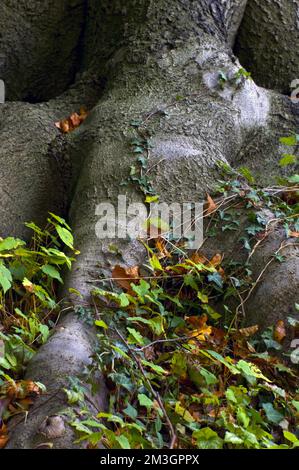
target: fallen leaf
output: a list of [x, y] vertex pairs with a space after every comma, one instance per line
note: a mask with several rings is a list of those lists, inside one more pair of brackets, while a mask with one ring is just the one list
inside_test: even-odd
[[239, 329], [238, 332], [243, 336], [247, 338], [252, 336], [257, 333], [258, 329], [259, 331], [259, 327], [258, 325], [254, 325], [254, 326]]
[[275, 326], [273, 334], [273, 339], [279, 343], [282, 343], [284, 339], [286, 336], [286, 330], [285, 325], [283, 320], [278, 320]]
[[55, 122], [55, 126], [64, 133], [68, 133], [72, 131], [81, 125], [81, 124], [86, 118], [88, 114], [85, 108], [81, 107], [80, 110], [79, 114], [75, 112], [71, 114], [68, 118]]
[[3, 423], [4, 424], [0, 425], [0, 449], [3, 449], [7, 443], [9, 439], [8, 434], [7, 426]]
[[159, 253], [158, 255], [159, 259], [167, 257], [167, 258], [171, 258], [171, 254], [169, 252], [166, 247], [166, 243], [164, 239], [160, 237], [159, 238], [155, 240], [156, 249], [157, 249]]
[[[195, 338], [198, 340], [203, 341], [207, 338], [205, 337], [208, 336], [212, 333], [212, 327], [206, 324], [208, 318], [207, 315], [202, 315], [200, 316], [194, 316], [186, 317], [186, 321], [192, 325], [195, 329], [191, 331], [188, 332], [188, 334], [191, 338]], [[193, 340], [190, 342], [194, 344]]]
[[118, 265], [116, 265], [113, 270], [112, 273], [112, 277], [116, 282], [117, 284], [123, 288], [128, 291], [131, 291], [131, 283], [138, 278], [139, 278], [139, 268], [138, 266], [130, 267], [125, 268]]
[[222, 255], [219, 253], [217, 253], [217, 255], [216, 253], [210, 261], [210, 264], [214, 267], [216, 267], [220, 265], [223, 259], [223, 255]]
[[80, 116], [76, 113], [72, 113], [69, 118], [69, 120], [71, 124], [73, 127], [74, 128], [78, 127], [81, 123], [81, 121]]
[[190, 258], [190, 260], [196, 264], [205, 264], [209, 262], [209, 261], [203, 254], [196, 252], [195, 253], [194, 252]]
[[289, 232], [288, 236], [292, 238], [299, 238], [299, 232], [295, 231], [289, 231]]
[[210, 195], [208, 193], [207, 196], [207, 202], [206, 204], [207, 206], [204, 213], [209, 214], [213, 212], [217, 209], [217, 205]]

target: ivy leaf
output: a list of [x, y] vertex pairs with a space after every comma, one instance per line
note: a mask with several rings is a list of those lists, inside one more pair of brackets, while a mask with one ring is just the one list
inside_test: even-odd
[[144, 360], [142, 360], [142, 364], [149, 367], [153, 370], [160, 375], [164, 375], [167, 374], [167, 371], [161, 367], [160, 366], [148, 361]]
[[125, 414], [131, 418], [132, 420], [136, 420], [138, 413], [136, 409], [129, 403], [128, 403], [127, 407], [123, 410], [124, 414]]
[[147, 408], [148, 411], [154, 407], [154, 402], [144, 394], [138, 394], [138, 400], [141, 406], [143, 406]]
[[272, 382], [266, 377], [265, 377], [257, 366], [249, 362], [243, 361], [245, 360], [241, 360], [236, 364], [237, 369], [241, 371], [246, 378], [250, 377], [259, 378], [264, 380], [267, 382]]
[[108, 329], [108, 327], [106, 323], [104, 321], [100, 320], [96, 320], [95, 323], [96, 326], [106, 329]]
[[138, 296], [142, 298], [149, 293], [150, 287], [150, 286], [147, 282], [142, 279], [139, 285], [132, 285], [132, 289], [138, 294]]
[[226, 432], [225, 437], [224, 439], [225, 443], [229, 443], [237, 445], [239, 445], [243, 443], [243, 439], [242, 439], [235, 434], [231, 432]]
[[215, 284], [220, 288], [223, 288], [223, 280], [221, 276], [218, 272], [214, 272], [216, 273], [210, 274], [209, 273], [208, 278], [209, 282], [213, 282]]
[[186, 422], [191, 423], [195, 422], [195, 420], [188, 410], [184, 407], [183, 407], [179, 401], [175, 403], [175, 411], [179, 416], [183, 417], [183, 418]]
[[223, 447], [223, 439], [220, 438], [217, 433], [210, 428], [206, 427], [199, 430], [194, 431], [192, 436], [197, 442], [197, 448], [202, 449], [222, 449]]
[[116, 441], [119, 443], [121, 448], [124, 449], [131, 449], [131, 447], [128, 440], [124, 435], [119, 435], [121, 436], [115, 436]]
[[128, 341], [131, 345], [132, 344], [144, 345], [144, 339], [140, 333], [136, 330], [132, 328], [127, 327], [127, 329], [130, 334]]
[[289, 441], [293, 443], [298, 443], [299, 446], [299, 439], [298, 441], [297, 436], [292, 433], [287, 431], [283, 431], [284, 437]]
[[275, 424], [279, 424], [284, 418], [283, 414], [282, 414], [274, 408], [272, 403], [266, 403], [262, 405], [262, 406], [266, 414], [268, 420], [273, 423]]

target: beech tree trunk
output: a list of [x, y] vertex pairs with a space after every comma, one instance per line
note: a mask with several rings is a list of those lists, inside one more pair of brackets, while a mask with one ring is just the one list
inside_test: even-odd
[[[8, 91], [6, 104], [0, 106], [0, 196], [0, 235], [28, 236], [22, 223], [31, 219], [41, 224], [49, 210], [68, 216], [81, 254], [73, 271], [66, 280], [66, 286], [78, 288], [88, 303], [91, 281], [121, 261], [107, 249], [112, 240], [98, 240], [95, 235], [96, 205], [105, 201], [117, 204], [118, 194], [126, 194], [130, 201], [144, 202], [138, 187], [121, 186], [129, 174], [132, 161], [130, 141], [136, 132], [129, 123], [133, 120], [146, 120], [143, 128], [150, 140], [149, 164], [152, 184], [162, 203], [200, 200], [215, 187], [219, 173], [217, 162], [222, 161], [234, 167], [244, 165], [253, 170], [262, 184], [270, 184], [281, 169], [277, 164], [281, 150], [278, 138], [298, 129], [298, 106], [285, 93], [298, 70], [298, 55], [289, 53], [298, 43], [297, 1], [239, 0], [128, 0], [124, 2], [116, 0], [67, 0], [42, 2], [45, 6], [23, 0], [17, 3], [5, 0], [0, 5], [0, 78], [4, 77]], [[66, 405], [60, 390], [67, 385], [66, 376], [79, 374], [90, 361], [95, 333], [70, 312], [36, 355], [27, 370], [27, 377], [45, 383], [49, 394], [37, 400], [25, 421], [14, 423], [8, 448], [33, 448], [50, 439], [56, 449], [75, 447], [73, 433], [66, 421], [63, 433], [51, 440], [49, 432], [53, 419]], [[248, 318], [261, 309], [263, 324], [267, 325], [267, 300], [279, 286], [284, 286], [284, 296], [290, 304], [272, 302], [270, 320], [287, 312], [295, 302], [298, 253], [293, 253], [283, 272], [274, 266], [265, 277], [263, 303], [259, 291], [253, 298]], [[90, 116], [77, 130], [68, 135], [61, 135], [53, 123], [77, 110], [81, 104], [90, 108]], [[142, 259], [143, 251], [137, 242], [117, 241], [123, 265], [136, 265]], [[234, 47], [242, 55], [247, 67], [265, 88], [259, 87], [254, 80], [242, 80], [236, 85], [233, 78], [242, 65], [232, 51]], [[102, 378], [97, 377], [100, 388], [93, 400], [95, 410], [105, 408], [105, 389]], [[223, 89], [219, 85], [219, 72], [231, 79]], [[264, 61], [269, 35], [277, 38]], [[269, 279], [277, 274], [284, 279], [269, 285]], [[257, 267], [266, 254], [262, 250], [256, 261]], [[252, 17], [258, 18], [259, 30], [255, 29]], [[265, 34], [259, 36], [259, 31], [264, 26]], [[275, 239], [277, 244], [280, 236], [277, 232]]]

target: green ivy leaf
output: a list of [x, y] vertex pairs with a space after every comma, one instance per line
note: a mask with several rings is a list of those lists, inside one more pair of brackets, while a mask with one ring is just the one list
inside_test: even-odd
[[223, 439], [220, 438], [217, 433], [210, 428], [206, 427], [199, 430], [194, 431], [192, 435], [193, 438], [196, 439], [197, 443], [197, 448], [202, 449], [222, 449], [223, 447]]
[[272, 403], [266, 403], [262, 405], [262, 406], [266, 414], [268, 420], [273, 423], [275, 424], [279, 424], [284, 418], [283, 414], [278, 411], [274, 408]]
[[151, 410], [154, 406], [154, 402], [144, 394], [138, 394], [138, 400], [141, 406], [143, 406], [147, 408], [147, 410]]
[[128, 341], [131, 345], [132, 344], [144, 345], [144, 339], [140, 333], [136, 330], [132, 328], [127, 327], [127, 329], [130, 334]]

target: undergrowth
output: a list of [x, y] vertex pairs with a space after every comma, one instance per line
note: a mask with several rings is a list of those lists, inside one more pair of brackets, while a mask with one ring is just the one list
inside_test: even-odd
[[[62, 310], [58, 298], [58, 288], [62, 281], [61, 271], [66, 267], [70, 269], [77, 253], [73, 246], [73, 238], [70, 228], [62, 218], [50, 213], [47, 225], [43, 230], [32, 222], [25, 225], [33, 231], [32, 243], [28, 245], [21, 239], [10, 237], [0, 240], [0, 448], [4, 446], [8, 439], [5, 422], [17, 413], [23, 413], [27, 411], [34, 397], [45, 390], [43, 384], [33, 382], [29, 380], [23, 380], [27, 364], [41, 345], [47, 341], [51, 330], [55, 325]], [[72, 257], [65, 253], [66, 249], [74, 255]]]
[[[108, 448], [293, 448], [298, 446], [299, 391], [296, 371], [284, 346], [287, 327], [298, 331], [298, 318], [283, 319], [259, 335], [258, 325], [243, 326], [245, 305], [261, 277], [252, 278], [251, 257], [273, 231], [279, 229], [284, 232], [284, 240], [267, 264], [284, 262], [283, 248], [290, 243], [295, 244], [299, 235], [298, 214], [298, 175], [285, 179], [278, 186], [260, 189], [247, 168], [242, 168], [239, 174], [224, 166], [225, 178], [221, 181], [213, 200], [209, 195], [205, 208], [206, 234], [211, 238], [221, 232], [241, 232], [238, 249], [243, 252], [241, 261], [226, 260], [221, 248], [208, 258], [200, 251], [185, 251], [183, 240], [178, 243], [159, 232], [155, 239], [143, 240], [148, 255], [143, 265], [130, 267], [114, 266], [111, 279], [98, 279], [103, 288], [95, 287], [92, 291], [94, 307], [74, 309], [82, 320], [94, 324], [97, 329], [98, 343], [88, 375], [99, 370], [104, 374], [109, 393], [109, 409], [94, 416], [89, 411], [84, 377], [70, 378], [70, 386], [65, 391], [70, 408], [64, 411], [78, 435], [91, 448], [103, 445]], [[14, 414], [27, 412], [35, 396], [44, 391], [44, 385], [23, 379], [26, 365], [42, 344], [46, 342], [63, 308], [58, 300], [58, 288], [63, 281], [62, 270], [66, 267], [70, 269], [76, 253], [70, 228], [62, 218], [51, 213], [44, 231], [32, 223], [26, 224], [34, 233], [30, 247], [20, 239], [9, 237], [0, 242], [0, 447], [4, 447], [8, 439], [6, 423]], [[143, 181], [143, 193], [150, 194], [147, 181]], [[247, 220], [242, 228], [242, 213]]]
[[[148, 256], [144, 265], [127, 268], [115, 266], [112, 273], [113, 288], [94, 288], [92, 292], [95, 301], [96, 325], [98, 329], [98, 348], [94, 355], [92, 370], [100, 370], [105, 374], [110, 399], [108, 411], [91, 417], [84, 401], [84, 388], [78, 381], [68, 389], [69, 402], [81, 405], [80, 415], [70, 411], [72, 425], [80, 435], [79, 441], [87, 439], [89, 447], [97, 447], [99, 443], [109, 448], [254, 448], [292, 448], [298, 446], [298, 427], [299, 400], [297, 375], [283, 346], [287, 327], [298, 329], [297, 318], [283, 319], [258, 336], [258, 325], [242, 326], [245, 301], [255, 286], [250, 265], [251, 255], [273, 230], [282, 229], [286, 235], [281, 248], [298, 237], [298, 175], [284, 182], [288, 185], [262, 189], [254, 184], [247, 169], [241, 170], [246, 179], [224, 168], [225, 172], [230, 172], [230, 181], [221, 181], [214, 200], [209, 196], [205, 211], [210, 237], [220, 231], [240, 230], [240, 213], [246, 214], [246, 223], [237, 248], [245, 252], [241, 263], [224, 262], [221, 248], [208, 260], [201, 251], [187, 253], [182, 244], [176, 245], [161, 234], [145, 244]], [[269, 262], [285, 262], [280, 248]], [[98, 280], [105, 286], [109, 280]]]

